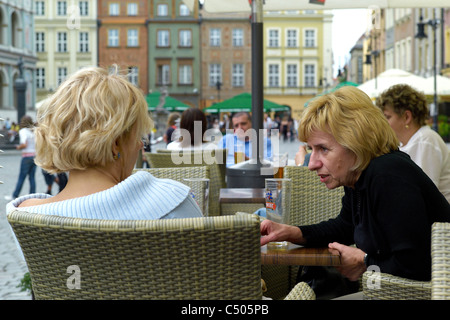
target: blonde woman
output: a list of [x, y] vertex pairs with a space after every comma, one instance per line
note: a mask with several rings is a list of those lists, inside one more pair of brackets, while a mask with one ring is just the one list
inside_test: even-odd
[[299, 139], [305, 142], [312, 150], [308, 168], [317, 172], [318, 178], [330, 190], [344, 185], [345, 194], [342, 200], [342, 209], [336, 218], [314, 225], [297, 227], [279, 224], [266, 220], [261, 223], [261, 244], [285, 240], [309, 246], [328, 246], [340, 252], [342, 264], [338, 269], [342, 275], [351, 280], [357, 280], [368, 266], [375, 265], [382, 272], [417, 280], [431, 280], [431, 224], [437, 221], [450, 221], [450, 205], [429, 177], [412, 161], [408, 155], [398, 150], [399, 142], [395, 133], [380, 110], [375, 106], [367, 95], [355, 87], [344, 87], [334, 92], [320, 97], [313, 101], [304, 112], [299, 127]]
[[54, 197], [44, 194], [34, 194], [18, 198], [7, 205], [7, 212], [19, 208], [30, 212], [74, 217], [102, 219], [160, 219], [167, 218], [200, 217], [202, 212], [189, 194], [189, 188], [182, 184], [171, 180], [157, 179], [147, 172], [141, 172], [131, 175], [139, 153], [143, 147], [142, 137], [151, 130], [152, 122], [148, 115], [146, 101], [139, 89], [127, 81], [125, 77], [118, 74], [117, 68], [111, 75], [105, 69], [93, 67], [80, 70], [68, 78], [38, 111], [36, 132], [36, 164], [49, 173], [69, 172], [69, 178], [66, 187]]

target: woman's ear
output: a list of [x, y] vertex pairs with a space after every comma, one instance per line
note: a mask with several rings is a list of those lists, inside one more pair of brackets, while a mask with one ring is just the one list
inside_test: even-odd
[[412, 124], [414, 120], [412, 114], [413, 113], [409, 110], [405, 110], [403, 114], [403, 116], [405, 120], [405, 124], [408, 125]]
[[113, 142], [112, 149], [113, 157], [116, 158], [120, 151], [120, 138], [118, 138]]

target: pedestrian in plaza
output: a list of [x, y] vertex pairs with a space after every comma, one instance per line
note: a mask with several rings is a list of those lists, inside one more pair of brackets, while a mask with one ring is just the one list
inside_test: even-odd
[[[18, 197], [22, 189], [25, 180], [28, 175], [30, 187], [30, 194], [35, 193], [36, 188], [35, 173], [36, 169], [36, 165], [34, 161], [35, 155], [35, 144], [34, 123], [31, 117], [27, 115], [21, 117], [19, 134], [20, 144], [15, 148], [22, 151], [22, 157], [20, 166], [20, 170], [18, 180], [14, 191], [12, 197], [14, 199]], [[9, 196], [4, 197], [9, 199]]]
[[[450, 222], [450, 205], [431, 179], [423, 171], [407, 154], [399, 150], [399, 141], [395, 133], [380, 110], [362, 90], [349, 86], [322, 96], [313, 101], [303, 113], [299, 128], [299, 140], [307, 143], [312, 150], [308, 168], [317, 172], [318, 178], [329, 190], [343, 186], [345, 193], [342, 200], [342, 208], [336, 218], [313, 225], [303, 226], [293, 226], [281, 224], [268, 220], [261, 221], [261, 245], [274, 241], [288, 241], [306, 246], [327, 246], [340, 252], [342, 265], [337, 268], [342, 276], [356, 282], [369, 266], [375, 266], [382, 272], [414, 280], [429, 281], [431, 277], [431, 227], [434, 222]], [[328, 281], [325, 277], [325, 288]]]
[[64, 189], [54, 196], [41, 193], [20, 197], [7, 204], [7, 214], [18, 208], [35, 213], [92, 219], [133, 220], [141, 220], [198, 217], [202, 217], [202, 212], [190, 194], [187, 186], [174, 180], [154, 178], [149, 172], [141, 171], [132, 174], [139, 154], [144, 146], [142, 139], [151, 130], [152, 121], [148, 115], [148, 108], [145, 98], [140, 90], [128, 81], [125, 75], [119, 74], [117, 67], [110, 71], [96, 67], [80, 69], [64, 81], [57, 90], [37, 111], [36, 144], [36, 164], [51, 174], [68, 172], [68, 182]]
[[408, 154], [415, 163], [423, 169], [450, 203], [450, 151], [441, 136], [426, 123], [429, 117], [429, 111], [425, 95], [406, 84], [399, 84], [391, 87], [384, 91], [376, 101], [378, 107], [382, 110], [388, 121], [401, 143], [400, 150]]

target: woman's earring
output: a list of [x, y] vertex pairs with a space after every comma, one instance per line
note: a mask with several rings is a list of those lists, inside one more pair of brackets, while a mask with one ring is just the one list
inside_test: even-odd
[[113, 156], [114, 161], [115, 160], [118, 160], [120, 157], [120, 152], [118, 152], [118, 154]]
[[405, 125], [405, 128], [408, 129], [410, 127], [407, 125]]

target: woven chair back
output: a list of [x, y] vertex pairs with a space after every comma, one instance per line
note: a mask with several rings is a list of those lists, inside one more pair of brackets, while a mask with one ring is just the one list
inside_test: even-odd
[[176, 151], [172, 152], [169, 150], [161, 149], [154, 153], [146, 153], [146, 156], [151, 168], [185, 167], [198, 166], [206, 166], [209, 168], [210, 180], [210, 191], [209, 216], [214, 216], [221, 215], [219, 202], [220, 188], [226, 187], [225, 178], [226, 167], [225, 163], [226, 159], [226, 149], [222, 149], [199, 151]]
[[294, 225], [306, 225], [318, 223], [336, 217], [340, 212], [344, 193], [343, 186], [329, 191], [324, 184], [320, 182], [316, 172], [310, 171], [307, 167], [301, 166], [287, 166], [284, 170], [284, 177], [292, 180], [291, 208], [290, 213], [290, 220], [289, 224]]
[[8, 215], [8, 220], [11, 225], [23, 251], [31, 277], [33, 291], [36, 299], [235, 299], [261, 299], [260, 241], [259, 218], [253, 215], [159, 220], [103, 220], [71, 218], [14, 211]]

